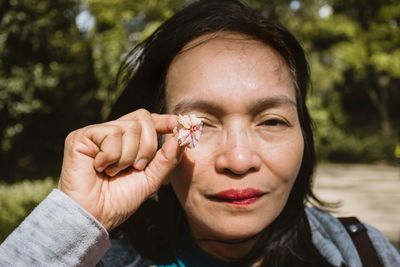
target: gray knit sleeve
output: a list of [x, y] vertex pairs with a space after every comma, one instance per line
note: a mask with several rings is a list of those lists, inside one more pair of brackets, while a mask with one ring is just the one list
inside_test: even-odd
[[0, 266], [95, 266], [106, 252], [110, 246], [109, 237], [107, 231], [103, 228], [99, 222], [60, 190], [54, 189], [32, 212], [4, 242], [0, 246]]
[[[315, 246], [326, 260], [335, 266], [340, 266], [344, 264], [349, 267], [361, 267], [362, 265], [359, 255], [349, 234], [339, 220], [328, 213], [316, 208], [306, 208], [306, 212], [312, 233], [312, 239]], [[390, 243], [382, 233], [375, 228], [367, 224], [364, 224], [368, 230], [367, 232], [375, 248], [380, 259], [385, 267], [400, 267], [400, 254]]]

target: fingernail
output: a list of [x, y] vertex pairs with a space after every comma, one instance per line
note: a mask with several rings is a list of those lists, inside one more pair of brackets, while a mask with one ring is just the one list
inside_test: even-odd
[[108, 176], [113, 177], [116, 173], [114, 169], [106, 169], [105, 172]]
[[147, 163], [147, 159], [142, 159], [144, 158], [140, 159], [136, 162], [134, 166], [135, 168], [135, 169], [139, 170], [143, 170], [146, 167]]
[[107, 166], [99, 166], [95, 168], [96, 171], [100, 173], [104, 171], [106, 167]]

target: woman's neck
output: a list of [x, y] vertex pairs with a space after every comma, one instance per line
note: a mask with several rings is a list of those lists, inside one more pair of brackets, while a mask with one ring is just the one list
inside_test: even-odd
[[253, 241], [249, 241], [240, 244], [236, 244], [222, 243], [218, 241], [203, 241], [205, 242], [200, 241], [198, 244], [200, 248], [209, 254], [221, 260], [229, 262], [236, 261], [242, 258], [247, 255], [251, 248], [254, 243]]
[[[201, 239], [197, 239], [196, 243], [200, 248], [208, 254], [219, 260], [226, 262], [234, 262], [239, 260], [246, 256], [250, 251], [256, 242], [259, 236], [253, 236], [255, 237], [248, 238], [244, 240], [231, 242], [229, 241], [209, 240]], [[254, 263], [249, 266], [256, 267], [261, 265], [261, 261], [257, 261]]]
[[[199, 249], [214, 258], [220, 261], [228, 263], [234, 263], [243, 260], [250, 252], [259, 238], [260, 238], [260, 233], [249, 236], [236, 239], [232, 239], [222, 238], [216, 233], [211, 234], [209, 229], [205, 229], [196, 224], [191, 224], [188, 222], [185, 227], [187, 232], [186, 233]], [[260, 266], [261, 261], [257, 259], [256, 264], [245, 264], [248, 266], [255, 267]]]

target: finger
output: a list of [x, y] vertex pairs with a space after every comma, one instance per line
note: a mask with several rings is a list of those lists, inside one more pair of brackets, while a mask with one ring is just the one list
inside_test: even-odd
[[176, 115], [168, 114], [162, 114], [152, 113], [151, 115], [154, 126], [158, 134], [164, 134], [173, 133], [173, 129], [176, 127], [177, 123], [177, 117]]
[[142, 116], [145, 116], [150, 114], [150, 112], [143, 108], [139, 109], [124, 115], [116, 120], [117, 121], [127, 121], [136, 120]]
[[174, 135], [166, 141], [161, 148], [156, 154], [152, 161], [148, 165], [144, 171], [149, 185], [149, 192], [154, 193], [161, 185], [168, 175], [178, 164], [181, 160], [185, 147], [180, 147]]
[[100, 151], [96, 155], [94, 159], [94, 167], [96, 171], [101, 172], [109, 166], [113, 164], [118, 161], [121, 155], [122, 149], [122, 131], [119, 127], [115, 126], [107, 125], [102, 125], [104, 126], [89, 127], [84, 134], [86, 136], [96, 144]]
[[119, 125], [122, 123], [135, 121], [141, 125], [141, 131], [140, 137], [139, 148], [134, 165], [135, 169], [139, 170], [143, 170], [146, 166], [149, 161], [153, 158], [157, 150], [158, 145], [157, 134], [173, 133], [173, 129], [176, 127], [177, 121], [177, 115], [159, 114], [154, 113], [150, 114], [146, 109], [140, 109], [133, 112], [127, 114], [119, 118], [118, 120], [110, 122], [108, 123]]
[[113, 176], [130, 166], [132, 166], [136, 160], [137, 155], [139, 148], [139, 142], [141, 134], [141, 126], [137, 123], [130, 123], [129, 125], [124, 127], [124, 133], [122, 137], [122, 149], [121, 156], [118, 162], [114, 163], [113, 165], [106, 169], [106, 175]]
[[149, 161], [153, 158], [157, 150], [158, 145], [157, 134], [162, 134], [173, 133], [173, 131], [176, 127], [177, 121], [177, 115], [159, 114], [153, 113], [150, 118], [148, 115], [150, 114], [142, 114], [142, 132], [139, 151], [138, 153], [137, 160], [135, 164], [135, 168], [139, 170], [143, 170], [146, 166]]
[[156, 153], [158, 145], [157, 134], [155, 127], [153, 123], [152, 118], [149, 113], [143, 113], [140, 118], [139, 122], [141, 126], [141, 132], [140, 139], [139, 148], [134, 166], [138, 170], [143, 170], [151, 159], [153, 158]]
[[[171, 133], [175, 127], [177, 123], [177, 116], [172, 114], [163, 114], [151, 113], [151, 116], [156, 130], [158, 134], [162, 134]], [[140, 109], [133, 112], [127, 114], [117, 119], [117, 121], [121, 121], [140, 120], [141, 116], [146, 116], [150, 114], [147, 110], [143, 109]]]

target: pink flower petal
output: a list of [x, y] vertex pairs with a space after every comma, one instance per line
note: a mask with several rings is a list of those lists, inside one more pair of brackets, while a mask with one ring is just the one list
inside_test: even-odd
[[178, 118], [178, 124], [177, 129], [178, 133], [177, 136], [178, 142], [180, 146], [186, 146], [189, 148], [194, 148], [197, 144], [199, 141], [201, 136], [202, 126], [203, 124], [201, 119], [199, 118], [194, 114], [189, 114], [191, 115], [179, 115]]

